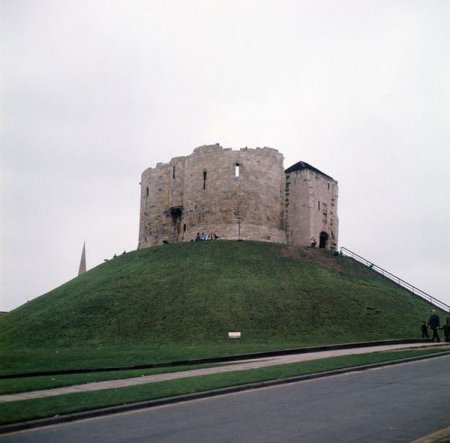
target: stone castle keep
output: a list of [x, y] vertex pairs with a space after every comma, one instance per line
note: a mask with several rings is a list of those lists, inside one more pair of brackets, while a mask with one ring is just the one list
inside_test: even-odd
[[155, 168], [148, 168], [142, 173], [139, 242], [139, 249], [166, 242], [183, 242], [195, 240], [197, 233], [215, 234], [222, 239], [242, 239], [275, 242], [308, 247], [314, 238], [318, 247], [332, 249], [338, 246], [338, 218], [337, 214], [338, 182], [305, 162], [299, 162], [284, 171], [282, 154], [271, 148], [242, 149], [238, 150], [226, 149], [217, 144], [197, 147], [190, 156], [173, 158], [168, 164], [158, 163]]

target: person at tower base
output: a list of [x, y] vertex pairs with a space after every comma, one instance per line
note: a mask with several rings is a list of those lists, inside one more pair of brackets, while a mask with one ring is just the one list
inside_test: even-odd
[[441, 342], [438, 333], [438, 329], [440, 326], [440, 319], [438, 315], [434, 309], [433, 309], [430, 317], [428, 323], [429, 326], [433, 332], [432, 340], [431, 340], [433, 343], [436, 337], [437, 342]]

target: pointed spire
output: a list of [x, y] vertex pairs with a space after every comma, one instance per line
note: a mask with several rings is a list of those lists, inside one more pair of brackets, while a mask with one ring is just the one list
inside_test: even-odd
[[81, 258], [79, 269], [78, 276], [86, 272], [86, 256], [85, 243], [84, 241], [83, 246]]

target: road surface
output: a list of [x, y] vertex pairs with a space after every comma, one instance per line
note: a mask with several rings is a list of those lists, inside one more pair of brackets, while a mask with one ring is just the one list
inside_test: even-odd
[[301, 382], [249, 391], [92, 419], [0, 436], [0, 442], [63, 442], [68, 443], [77, 442], [166, 442], [304, 442], [359, 442], [409, 442], [450, 425], [450, 355], [426, 360]]

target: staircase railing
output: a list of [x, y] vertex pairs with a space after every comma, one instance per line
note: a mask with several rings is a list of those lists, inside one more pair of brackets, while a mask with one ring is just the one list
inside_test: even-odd
[[402, 287], [426, 300], [431, 304], [437, 307], [446, 311], [450, 311], [450, 306], [407, 282], [386, 270], [368, 260], [363, 257], [344, 247], [340, 247], [341, 255], [347, 256], [355, 260], [387, 278]]

